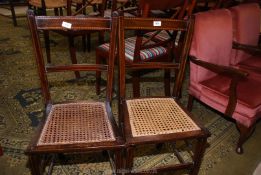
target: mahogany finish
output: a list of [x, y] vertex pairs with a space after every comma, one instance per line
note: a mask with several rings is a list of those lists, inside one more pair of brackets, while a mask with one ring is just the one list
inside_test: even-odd
[[[133, 169], [133, 163], [135, 147], [139, 145], [164, 143], [168, 142], [172, 143], [176, 141], [194, 139], [196, 140], [196, 146], [194, 152], [193, 159], [192, 157], [193, 162], [185, 162], [178, 153], [177, 150], [175, 153], [180, 161], [180, 164], [157, 167], [150, 169], [158, 173], [164, 171], [186, 169], [190, 171], [190, 174], [197, 174], [199, 169], [206, 145], [207, 138], [210, 134], [205, 128], [194, 119], [188, 111], [181, 106], [179, 102], [175, 100], [179, 95], [181, 87], [183, 82], [186, 63], [192, 37], [194, 19], [182, 20], [151, 18], [129, 18], [121, 16], [119, 18], [119, 40], [118, 44], [119, 70], [119, 116], [120, 121], [123, 128], [126, 141], [126, 155], [125, 166], [126, 170], [131, 170], [127, 173], [131, 174]], [[142, 127], [148, 123], [143, 123], [133, 118], [133, 111], [137, 110], [144, 114], [151, 109], [159, 109], [154, 106], [149, 106], [148, 101], [155, 99], [156, 98], [150, 97], [126, 99], [126, 74], [127, 70], [135, 70], [137, 69], [153, 69], [176, 70], [177, 74], [177, 78], [175, 80], [172, 95], [171, 97], [156, 97], [159, 98], [166, 99], [170, 101], [174, 100], [180, 108], [175, 112], [182, 113], [186, 116], [185, 119], [189, 119], [198, 129], [194, 130], [189, 127], [187, 131], [182, 131], [178, 132], [170, 130], [166, 134], [164, 128], [160, 134], [147, 134], [140, 136], [136, 136], [133, 131], [136, 126], [130, 123], [134, 123]], [[141, 62], [127, 63], [125, 56], [125, 30], [145, 31], [166, 30], [181, 31], [184, 35], [184, 40], [180, 55], [181, 55], [179, 63], [171, 62]], [[154, 121], [161, 118], [172, 115], [173, 118], [179, 118], [179, 116], [168, 113], [164, 113], [163, 109], [163, 114], [159, 115], [150, 112], [146, 117]], [[144, 106], [138, 106], [131, 108], [127, 105], [132, 101], [138, 101], [140, 100], [146, 101], [145, 102]], [[165, 120], [163, 123], [156, 125], [160, 127], [164, 125], [169, 127], [169, 123]], [[153, 26], [154, 21], [160, 21], [161, 25], [157, 26]], [[163, 108], [165, 107], [160, 104], [154, 104]], [[145, 115], [139, 118], [145, 118]], [[145, 171], [150, 172], [150, 170], [144, 170]]]
[[[34, 16], [33, 11], [28, 11], [28, 17], [29, 27], [32, 35], [33, 45], [39, 75], [41, 84], [41, 88], [46, 108], [46, 114], [39, 126], [34, 137], [31, 142], [26, 151], [28, 156], [32, 174], [36, 175], [43, 174], [47, 162], [45, 158], [54, 155], [53, 159], [62, 153], [71, 154], [94, 152], [106, 150], [114, 152], [114, 172], [119, 173], [117, 172], [121, 167], [121, 151], [124, 144], [123, 140], [113, 116], [111, 110], [112, 91], [116, 42], [117, 22], [117, 17], [113, 17], [112, 19], [104, 18], [87, 18], [67, 16], [60, 17], [54, 16]], [[110, 32], [110, 51], [107, 65], [81, 64], [76, 64], [60, 66], [46, 66], [45, 63], [38, 31], [51, 31], [49, 30], [62, 31], [66, 30], [69, 31], [105, 31]], [[107, 84], [106, 99], [104, 103], [100, 102], [99, 103], [86, 101], [64, 102], [57, 104], [53, 104], [48, 85], [47, 73], [58, 72], [62, 71], [107, 71]], [[78, 123], [76, 127], [76, 135], [72, 137], [64, 137], [64, 133], [71, 134], [75, 129], [67, 131], [74, 123]], [[72, 24], [71, 29], [62, 27], [64, 21]], [[102, 108], [103, 112], [97, 110], [92, 108], [88, 108], [88, 105], [93, 105]], [[92, 124], [97, 122], [102, 125], [104, 130], [101, 134], [101, 137], [96, 131], [100, 132], [101, 128], [96, 124]], [[64, 126], [65, 129], [48, 126], [53, 126], [52, 122], [56, 122], [60, 122], [54, 124]], [[71, 122], [66, 121], [66, 117], [70, 116], [68, 119], [77, 117], [77, 121]], [[48, 174], [52, 171], [53, 161], [52, 162]], [[59, 142], [60, 138], [65, 138], [65, 141]], [[78, 122], [78, 118], [81, 118], [82, 122]], [[91, 123], [91, 125], [86, 126], [85, 123]], [[82, 137], [83, 135], [87, 136], [84, 140]], [[47, 133], [54, 133], [51, 136]], [[55, 138], [59, 140], [58, 141], [52, 140]], [[109, 135], [103, 135], [103, 133], [107, 133]], [[92, 132], [91, 136], [87, 134]], [[87, 108], [81, 108], [85, 106]]]

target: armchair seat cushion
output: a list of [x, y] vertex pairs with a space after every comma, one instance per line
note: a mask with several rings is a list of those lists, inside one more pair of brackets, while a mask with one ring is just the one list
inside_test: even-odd
[[252, 68], [259, 69], [261, 73], [261, 57], [259, 56], [251, 56], [247, 59], [242, 61], [238, 64], [240, 68], [241, 66], [244, 67], [249, 67], [250, 69]]
[[[249, 126], [257, 119], [256, 114], [261, 112], [261, 80], [259, 81], [253, 79], [247, 78], [238, 83], [237, 94], [237, 103], [235, 111], [232, 117], [238, 120], [243, 124]], [[200, 98], [202, 101], [221, 112], [225, 112], [227, 104], [228, 104], [229, 86], [231, 79], [225, 76], [216, 76], [209, 79], [205, 80], [200, 83], [202, 86], [202, 92]]]
[[[159, 47], [156, 47], [145, 49], [140, 50], [140, 56], [141, 60], [146, 61], [151, 60], [154, 58], [156, 58], [167, 54], [167, 49], [161, 46], [157, 46]], [[131, 37], [126, 39], [125, 40], [125, 56], [129, 61], [133, 61], [134, 59], [134, 53], [136, 41], [136, 37]], [[106, 43], [100, 46], [99, 47], [105, 50], [109, 50], [109, 43]], [[153, 43], [155, 42], [151, 41], [146, 44], [155, 44]]]

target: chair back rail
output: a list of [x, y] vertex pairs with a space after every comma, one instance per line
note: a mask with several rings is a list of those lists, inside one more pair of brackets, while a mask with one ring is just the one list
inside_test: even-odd
[[[185, 20], [166, 19], [160, 18], [131, 18], [120, 16], [119, 19], [119, 33], [118, 44], [120, 67], [120, 96], [121, 100], [125, 100], [125, 77], [126, 69], [157, 69], [161, 68], [162, 69], [178, 69], [178, 74], [175, 80], [173, 91], [172, 93], [173, 97], [177, 97], [179, 95], [182, 84], [184, 77], [185, 67], [192, 37], [194, 19], [192, 18]], [[182, 49], [181, 58], [179, 63], [169, 62], [168, 63], [164, 62], [135, 62], [131, 64], [126, 64], [125, 54], [124, 49], [125, 51], [125, 41], [124, 43], [125, 30], [145, 31], [166, 30], [171, 30], [176, 31], [176, 30], [185, 32], [185, 39], [184, 44]], [[157, 23], [157, 25], [154, 24]]]
[[[117, 17], [109, 18], [85, 18], [73, 16], [35, 16], [33, 11], [28, 11], [28, 17], [29, 27], [31, 32], [34, 49], [38, 71], [41, 83], [41, 86], [45, 102], [46, 105], [51, 103], [51, 98], [49, 90], [48, 85], [47, 73], [55, 72], [72, 71], [107, 71], [107, 79], [106, 100], [110, 102], [112, 97], [113, 76], [115, 53], [115, 47], [116, 38], [111, 36], [116, 36]], [[45, 65], [44, 57], [43, 54], [39, 35], [39, 31], [59, 31], [90, 31], [94, 30], [105, 31], [110, 31], [110, 45], [109, 60], [107, 65], [103, 64], [82, 64], [60, 65]], [[64, 27], [64, 23], [71, 27]]]

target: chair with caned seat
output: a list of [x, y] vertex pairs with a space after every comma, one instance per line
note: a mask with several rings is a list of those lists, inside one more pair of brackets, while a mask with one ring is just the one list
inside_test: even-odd
[[[102, 151], [106, 150], [110, 152], [110, 155], [114, 155], [111, 159], [114, 164], [113, 172], [118, 173], [121, 166], [121, 150], [124, 144], [123, 140], [113, 116], [111, 110], [112, 91], [115, 53], [117, 24], [117, 17], [110, 18], [86, 18], [66, 16], [62, 17], [48, 16], [34, 16], [33, 11], [28, 11], [28, 15], [29, 27], [31, 32], [37, 67], [40, 79], [42, 92], [46, 108], [43, 120], [39, 125], [36, 133], [28, 147], [25, 153], [28, 155], [32, 174], [38, 175], [43, 173], [46, 165], [50, 159], [50, 155], [54, 161], [57, 154], [62, 155], [92, 152]], [[94, 30], [110, 32], [110, 52], [107, 65], [86, 64], [56, 65], [46, 65], [43, 54], [40, 39], [38, 33], [43, 30], [61, 30], [88, 31]], [[48, 85], [48, 80], [47, 73], [70, 71], [107, 71], [107, 87], [106, 98], [104, 102], [89, 100], [63, 102], [54, 104], [51, 96], [50, 89]], [[53, 160], [49, 167], [48, 174], [52, 171], [53, 165]], [[67, 26], [71, 23], [71, 27]], [[69, 24], [64, 26], [64, 23]]]
[[[190, 171], [190, 174], [197, 174], [206, 145], [206, 141], [209, 133], [206, 129], [193, 119], [191, 115], [186, 111], [176, 99], [179, 95], [184, 76], [185, 67], [193, 31], [193, 19], [180, 20], [157, 18], [129, 18], [120, 16], [119, 21], [119, 39], [118, 44], [119, 72], [119, 119], [125, 134], [126, 155], [125, 168], [128, 172], [126, 173], [144, 173], [148, 172], [159, 173], [163, 171], [182, 169], [186, 169]], [[180, 63], [167, 62], [154, 61], [156, 62], [139, 62], [127, 63], [125, 52], [126, 48], [125, 31], [133, 30], [137, 31], [142, 30], [150, 31], [159, 30], [164, 30], [183, 31], [185, 40], [181, 54]], [[126, 97], [126, 72], [129, 70], [136, 70], [139, 69], [158, 69], [177, 70], [177, 77], [174, 83], [173, 92], [171, 96], [134, 98], [128, 99]], [[185, 159], [176, 148], [174, 151], [174, 156], [179, 160], [178, 164], [155, 167], [151, 169], [134, 169], [134, 152], [135, 148], [141, 145], [170, 143], [187, 141], [188, 140], [195, 140], [196, 145], [195, 148], [194, 153], [190, 160]]]
[[[130, 63], [143, 62], [148, 62], [159, 61], [159, 60], [167, 62], [171, 61], [172, 49], [174, 48], [167, 48], [166, 43], [172, 42], [175, 40], [174, 36], [166, 40], [162, 41], [155, 40], [155, 35], [148, 37], [144, 37], [147, 31], [140, 31], [130, 37], [126, 38], [125, 42], [126, 48], [125, 52], [126, 62]], [[138, 10], [137, 14], [141, 17], [152, 17], [151, 10], [164, 10], [179, 6], [181, 4], [189, 4], [189, 1], [182, 2], [184, 1], [163, 0], [159, 4], [157, 0], [140, 0], [138, 4]], [[145, 74], [140, 70], [139, 71], [135, 71], [131, 73], [132, 80], [133, 90], [133, 94], [136, 98], [140, 96], [140, 80], [141, 74]], [[96, 49], [96, 58], [97, 64], [105, 59], [108, 54], [109, 43], [105, 43]], [[165, 83], [165, 93], [170, 95], [170, 75], [168, 71], [169, 70], [165, 70], [164, 85]], [[97, 77], [97, 93], [100, 94], [100, 82], [101, 76], [98, 72]], [[185, 9], [188, 7], [185, 5], [177, 11], [183, 11], [179, 13], [185, 13]]]

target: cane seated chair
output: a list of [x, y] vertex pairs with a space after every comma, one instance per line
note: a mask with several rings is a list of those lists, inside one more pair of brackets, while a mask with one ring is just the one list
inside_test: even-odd
[[[28, 156], [32, 174], [38, 175], [44, 172], [46, 162], [44, 158], [50, 155], [65, 154], [72, 154], [101, 151], [105, 150], [115, 152], [114, 160], [116, 169], [114, 172], [120, 168], [121, 164], [121, 149], [123, 145], [120, 133], [117, 129], [117, 126], [112, 115], [111, 108], [112, 90], [114, 66], [115, 52], [116, 43], [115, 42], [117, 26], [117, 19], [93, 18], [86, 18], [66, 16], [62, 17], [46, 16], [34, 16], [33, 12], [29, 10], [28, 15], [29, 26], [32, 36], [33, 44], [39, 76], [40, 77], [42, 93], [44, 98], [46, 109], [46, 114], [39, 126], [36, 135], [27, 148], [26, 153]], [[58, 65], [47, 66], [45, 63], [39, 37], [38, 30], [93, 30], [106, 31], [110, 32], [110, 42], [111, 44], [108, 65], [84, 64]], [[107, 71], [107, 88], [106, 99], [104, 102], [94, 101], [88, 101], [62, 102], [55, 105], [51, 99], [50, 89], [48, 85], [47, 73], [55, 72], [76, 71]], [[50, 166], [50, 172], [53, 166]]]
[[[118, 44], [119, 70], [119, 106], [120, 122], [125, 134], [126, 146], [126, 165], [125, 169], [131, 172], [139, 172], [139, 170], [133, 168], [134, 152], [135, 147], [140, 145], [155, 144], [195, 139], [197, 144], [194, 155], [191, 162], [183, 160], [178, 152], [179, 151], [174, 151], [180, 161], [179, 164], [165, 166], [155, 167], [151, 170], [141, 170], [144, 172], [151, 172], [158, 173], [166, 170], [189, 169], [191, 174], [197, 174], [206, 144], [206, 140], [209, 135], [208, 131], [194, 120], [191, 118], [191, 114], [187, 113], [176, 99], [180, 91], [183, 81], [186, 62], [191, 40], [193, 28], [193, 19], [185, 20], [178, 20], [158, 18], [129, 18], [121, 16], [119, 19], [119, 40]], [[148, 31], [161, 30], [165, 30], [182, 31], [185, 35], [184, 40], [185, 38], [184, 46], [181, 53], [182, 57], [180, 63], [155, 61], [156, 62], [134, 62], [131, 64], [128, 63], [125, 55], [126, 46], [125, 33], [126, 30], [131, 30], [140, 31], [144, 30]], [[172, 96], [149, 97], [131, 98], [132, 99], [126, 98], [126, 70], [136, 70], [138, 69], [160, 69], [177, 70], [178, 74], [175, 80]]]
[[233, 28], [232, 15], [230, 11], [226, 9], [221, 9], [196, 14], [195, 26], [192, 44], [190, 52], [191, 57], [190, 70], [189, 100], [188, 105], [188, 109], [191, 110], [194, 97], [214, 109], [231, 118], [235, 121], [239, 130], [240, 134], [236, 149], [237, 153], [243, 153], [242, 145], [251, 134], [254, 129], [256, 123], [261, 116], [261, 83], [260, 79], [252, 78], [253, 76], [251, 72], [238, 68], [231, 64], [232, 58]]

